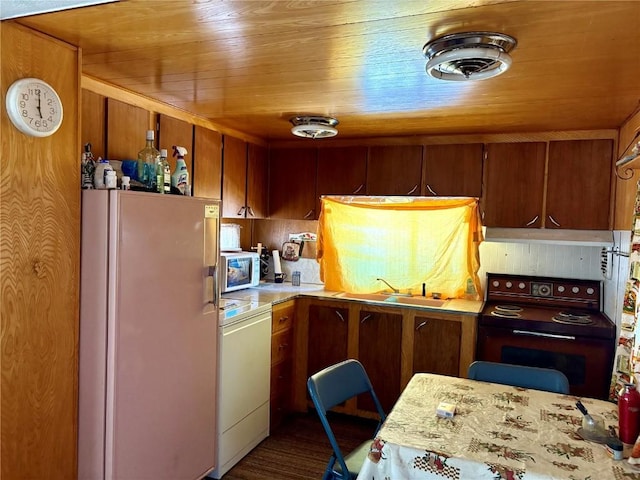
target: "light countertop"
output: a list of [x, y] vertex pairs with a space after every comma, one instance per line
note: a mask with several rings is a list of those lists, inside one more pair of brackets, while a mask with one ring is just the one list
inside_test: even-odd
[[298, 286], [293, 286], [290, 281], [279, 284], [268, 282], [261, 282], [258, 287], [245, 289], [223, 294], [223, 298], [264, 302], [269, 302], [275, 305], [285, 301], [301, 297], [328, 298], [343, 301], [355, 301], [386, 306], [398, 306], [404, 308], [415, 308], [425, 310], [476, 315], [481, 311], [484, 301], [478, 301], [462, 299], [449, 299], [444, 307], [430, 307], [387, 302], [379, 302], [367, 300], [357, 300], [339, 297], [342, 292], [338, 292], [325, 290], [323, 284], [302, 284]]

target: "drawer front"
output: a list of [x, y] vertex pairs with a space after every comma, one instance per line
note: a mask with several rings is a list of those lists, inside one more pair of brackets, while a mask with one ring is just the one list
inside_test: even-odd
[[291, 361], [285, 361], [274, 365], [271, 369], [270, 398], [273, 401], [277, 399], [287, 398], [290, 396], [292, 384], [291, 380], [292, 366]]
[[286, 329], [272, 335], [271, 346], [271, 364], [274, 365], [278, 363], [291, 358], [293, 349], [293, 329]]
[[272, 314], [272, 333], [276, 333], [283, 330], [290, 329], [293, 324], [293, 320], [295, 312], [295, 306], [296, 305], [292, 304], [287, 306], [279, 308], [274, 308]]

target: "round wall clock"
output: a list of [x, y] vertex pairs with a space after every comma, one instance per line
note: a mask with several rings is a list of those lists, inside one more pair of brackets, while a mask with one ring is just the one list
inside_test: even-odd
[[46, 137], [56, 132], [62, 123], [63, 115], [63, 107], [59, 96], [53, 87], [41, 79], [33, 78], [24, 78], [16, 81], [9, 87], [6, 97], [6, 110], [11, 121], [17, 129], [28, 135], [38, 137]]

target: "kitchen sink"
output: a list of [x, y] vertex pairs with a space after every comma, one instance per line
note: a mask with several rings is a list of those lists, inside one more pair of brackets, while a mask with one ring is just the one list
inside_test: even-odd
[[398, 296], [394, 296], [386, 299], [385, 301], [388, 303], [408, 304], [413, 305], [433, 307], [441, 307], [445, 305], [449, 300], [436, 299], [427, 297], [416, 296], [408, 297]]
[[362, 300], [374, 301], [381, 302], [386, 301], [390, 298], [396, 298], [393, 294], [377, 293], [351, 293], [343, 292], [335, 296], [343, 298]]
[[406, 296], [389, 293], [351, 293], [343, 292], [336, 295], [337, 297], [351, 299], [398, 304], [432, 307], [443, 307], [449, 300], [435, 299], [429, 297], [415, 296]]

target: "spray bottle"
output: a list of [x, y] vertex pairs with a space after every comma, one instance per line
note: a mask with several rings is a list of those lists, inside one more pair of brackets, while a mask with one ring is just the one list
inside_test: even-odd
[[171, 176], [171, 186], [179, 190], [180, 194], [187, 195], [190, 193], [189, 175], [184, 158], [184, 156], [188, 153], [185, 147], [179, 146], [173, 146], [173, 156], [177, 157], [175, 170]]

